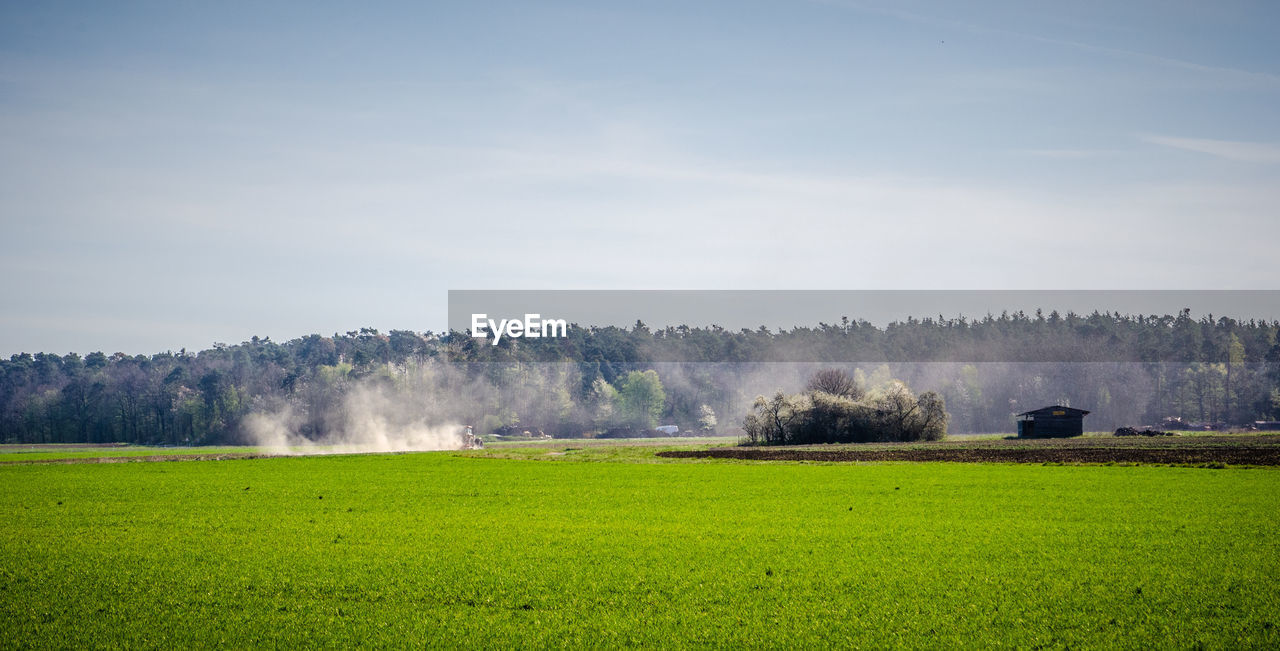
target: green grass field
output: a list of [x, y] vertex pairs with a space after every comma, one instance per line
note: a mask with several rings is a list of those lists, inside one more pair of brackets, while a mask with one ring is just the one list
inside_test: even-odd
[[258, 448], [246, 446], [204, 447], [164, 447], [127, 445], [113, 446], [79, 446], [74, 444], [56, 445], [30, 445], [9, 444], [0, 446], [0, 464], [32, 462], [68, 459], [85, 459], [129, 457], [171, 456], [182, 455], [241, 454], [258, 452]]
[[336, 456], [121, 464], [0, 466], [0, 644], [7, 647], [342, 646], [357, 645], [495, 646], [742, 645], [942, 646], [1271, 647], [1280, 646], [1280, 470], [980, 464], [826, 464], [657, 461], [649, 448], [612, 446], [582, 450], [508, 449], [479, 452]]

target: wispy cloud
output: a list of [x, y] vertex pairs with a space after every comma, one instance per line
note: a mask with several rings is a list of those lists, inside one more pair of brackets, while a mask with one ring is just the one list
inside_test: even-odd
[[1226, 66], [1204, 64], [1194, 61], [1144, 52], [1055, 37], [934, 16], [853, 0], [809, 0], [814, 3], [842, 8], [853, 11], [892, 17], [905, 21], [944, 27], [974, 34], [999, 35], [1034, 42], [1071, 48], [1081, 51], [1215, 76], [1220, 79], [1228, 79], [1251, 86], [1263, 86], [1273, 88], [1280, 86], [1280, 75], [1272, 73]]
[[1024, 149], [1013, 152], [1020, 155], [1041, 158], [1064, 160], [1079, 160], [1094, 159], [1112, 156], [1119, 154], [1119, 150], [1107, 149]]
[[1209, 139], [1188, 138], [1157, 135], [1142, 135], [1140, 139], [1153, 144], [1206, 154], [1234, 161], [1269, 164], [1280, 163], [1280, 145], [1265, 143]]
[[1245, 82], [1272, 87], [1280, 86], [1280, 76], [1269, 73], [1224, 66], [1209, 65], [1177, 58], [1158, 55], [1126, 49], [1098, 45], [1065, 39], [1054, 38], [1000, 29], [987, 29], [993, 33], [998, 33], [1033, 41], [1069, 47], [1083, 51], [1130, 59], [1167, 67], [1231, 78]]

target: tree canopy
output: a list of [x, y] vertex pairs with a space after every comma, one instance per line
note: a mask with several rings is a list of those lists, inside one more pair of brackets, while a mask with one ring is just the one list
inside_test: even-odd
[[[473, 424], [482, 432], [505, 427], [530, 427], [561, 435], [580, 435], [615, 427], [675, 423], [684, 431], [706, 430], [705, 405], [717, 431], [736, 431], [758, 396], [802, 390], [817, 369], [832, 369], [871, 388], [895, 377], [946, 400], [952, 432], [1010, 432], [1014, 413], [1050, 404], [1069, 404], [1094, 411], [1086, 425], [1095, 429], [1155, 423], [1168, 416], [1199, 423], [1240, 423], [1280, 417], [1280, 349], [1276, 323], [1192, 316], [1186, 310], [1175, 316], [1013, 314], [976, 319], [912, 319], [882, 327], [847, 319], [810, 328], [728, 330], [717, 327], [571, 327], [566, 338], [504, 339], [498, 346], [480, 345], [466, 333], [381, 332], [373, 328], [276, 342], [266, 336], [196, 352], [180, 351], [149, 355], [21, 353], [0, 361], [0, 439], [12, 442], [127, 442], [161, 444], [216, 444], [246, 442], [244, 422], [248, 414], [289, 409], [304, 436], [339, 427], [346, 398], [360, 387], [414, 405], [413, 418]], [[845, 390], [830, 384], [823, 392], [840, 397]]]

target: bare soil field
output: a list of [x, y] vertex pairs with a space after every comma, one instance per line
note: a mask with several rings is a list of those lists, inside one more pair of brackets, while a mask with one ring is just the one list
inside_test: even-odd
[[[1280, 466], [1280, 435], [1236, 435], [1145, 437], [1086, 436], [1062, 439], [1035, 439], [958, 437], [933, 442], [841, 444], [780, 447], [736, 447], [737, 438], [629, 439], [564, 439], [490, 444], [485, 450], [464, 453], [471, 456], [527, 458], [655, 459], [727, 459], [772, 461], [851, 462], [906, 461], [914, 462], [1081, 463], [1091, 464], [1124, 463], [1171, 465], [1221, 465]], [[64, 451], [54, 447], [37, 450], [24, 447], [25, 454], [0, 455], [0, 466], [15, 464], [76, 464], [230, 460], [280, 456], [278, 452], [249, 448], [208, 448], [148, 449], [139, 454], [136, 447], [96, 446], [77, 446]], [[97, 448], [98, 454], [91, 454], [86, 447]], [[312, 451], [323, 456], [333, 452]], [[289, 456], [310, 456], [304, 452]]]
[[917, 443], [883, 443], [782, 447], [726, 447], [701, 450], [675, 450], [658, 452], [657, 456], [669, 458], [700, 458], [781, 461], [856, 462], [864, 461], [1066, 463], [1128, 463], [1193, 465], [1216, 464], [1269, 466], [1280, 465], [1280, 436], [1259, 436], [1239, 435], [1215, 437], [1087, 437], [1064, 439], [998, 439]]

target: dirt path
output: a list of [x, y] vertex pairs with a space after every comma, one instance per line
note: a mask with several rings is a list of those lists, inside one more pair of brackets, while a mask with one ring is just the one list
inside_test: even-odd
[[1150, 448], [1126, 446], [1083, 446], [1069, 445], [1024, 447], [1007, 446], [855, 449], [849, 447], [827, 450], [804, 448], [715, 448], [704, 450], [680, 450], [658, 452], [657, 456], [669, 458], [711, 458], [774, 461], [856, 462], [861, 461], [911, 461], [1051, 463], [1131, 463], [1193, 465], [1216, 464], [1270, 466], [1280, 465], [1280, 446], [1240, 445], [1154, 447]]

